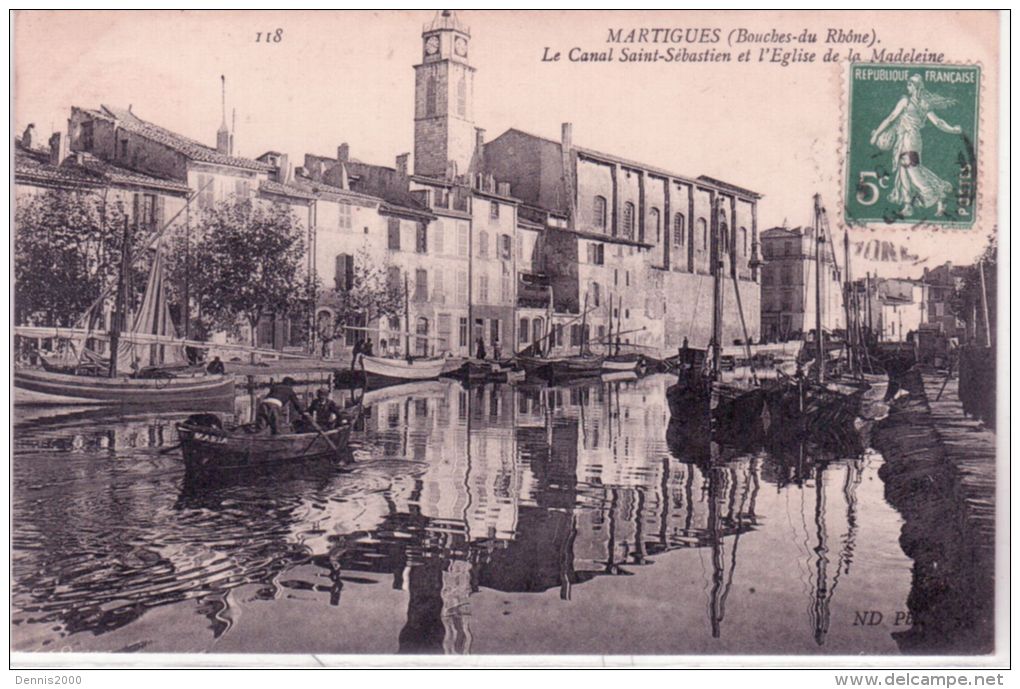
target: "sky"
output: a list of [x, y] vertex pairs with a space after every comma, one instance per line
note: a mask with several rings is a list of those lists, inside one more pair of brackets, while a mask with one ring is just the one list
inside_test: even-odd
[[[969, 262], [980, 253], [995, 225], [996, 190], [998, 18], [994, 13], [590, 12], [461, 11], [458, 16], [471, 30], [470, 60], [475, 68], [475, 120], [491, 140], [511, 126], [558, 140], [561, 122], [573, 122], [575, 143], [691, 176], [708, 175], [761, 193], [759, 228], [810, 223], [813, 193], [821, 193], [833, 227], [842, 235], [840, 199], [846, 64], [643, 63], [580, 63], [567, 60], [569, 49], [605, 50], [610, 29], [653, 28], [720, 29], [722, 51], [732, 29], [760, 33], [812, 30], [823, 39], [829, 27], [875, 33], [885, 47], [941, 50], [949, 61], [982, 63], [984, 79], [979, 223], [972, 230], [854, 229], [852, 241], [890, 241], [925, 260], [913, 265], [860, 265], [858, 269], [913, 276], [926, 264]], [[215, 11], [75, 12], [18, 12], [15, 21], [15, 134], [32, 121], [42, 142], [55, 130], [64, 131], [71, 106], [130, 105], [138, 116], [213, 146], [221, 119], [220, 74], [227, 76], [227, 121], [236, 110], [235, 152], [252, 158], [267, 150], [284, 151], [297, 166], [306, 154], [335, 155], [338, 144], [348, 141], [354, 158], [391, 166], [396, 155], [413, 150], [413, 65], [421, 61], [421, 27], [432, 20], [434, 11], [292, 12]], [[542, 62], [546, 47], [565, 56], [558, 62]], [[280, 29], [280, 42], [264, 42]]]

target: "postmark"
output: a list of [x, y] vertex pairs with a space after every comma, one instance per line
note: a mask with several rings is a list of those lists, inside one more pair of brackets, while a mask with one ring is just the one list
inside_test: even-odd
[[857, 64], [851, 65], [849, 79], [848, 143], [845, 164], [844, 209], [846, 222], [851, 225], [925, 225], [950, 228], [970, 228], [975, 221], [979, 188], [978, 131], [981, 72], [978, 65]]

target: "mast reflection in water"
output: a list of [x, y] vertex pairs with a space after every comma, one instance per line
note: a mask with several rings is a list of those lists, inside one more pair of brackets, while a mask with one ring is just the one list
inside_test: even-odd
[[[819, 459], [803, 447], [771, 453], [689, 443], [670, 422], [664, 394], [670, 379], [656, 375], [637, 381], [550, 387], [491, 385], [467, 389], [450, 382], [430, 382], [371, 393], [364, 428], [354, 433], [352, 472], [321, 462], [194, 487], [183, 474], [173, 427], [180, 416], [148, 414], [125, 418], [84, 411], [45, 416], [18, 409], [13, 476], [13, 650], [182, 652], [706, 654], [710, 653], [895, 653], [894, 628], [854, 626], [855, 611], [906, 609], [911, 563], [897, 547], [901, 520], [882, 498], [878, 456]], [[250, 399], [238, 398], [237, 416], [247, 416]]]

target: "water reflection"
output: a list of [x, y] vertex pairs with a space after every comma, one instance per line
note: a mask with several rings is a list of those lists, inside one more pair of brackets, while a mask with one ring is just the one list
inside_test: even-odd
[[[488, 653], [529, 652], [719, 653], [748, 652], [895, 652], [888, 630], [863, 638], [853, 627], [853, 610], [904, 607], [911, 565], [897, 548], [899, 520], [882, 499], [876, 458], [821, 458], [802, 448], [777, 455], [688, 442], [670, 431], [664, 377], [553, 388], [495, 385], [465, 389], [454, 383], [433, 382], [370, 393], [364, 425], [353, 437], [354, 469], [346, 474], [328, 462], [284, 468], [210, 485], [186, 481], [174, 445], [176, 416], [21, 418], [15, 437], [12, 648], [40, 651], [67, 645], [95, 650], [137, 650], [124, 641], [144, 635], [144, 650], [181, 650], [179, 635], [148, 632], [145, 616], [163, 608], [172, 628], [187, 628], [197, 613], [206, 632], [188, 637], [202, 651], [235, 643], [249, 651], [278, 650], [289, 642], [308, 652]], [[241, 397], [233, 413], [245, 421], [251, 400]], [[866, 513], [872, 537], [859, 543], [861, 515]], [[301, 625], [280, 622], [300, 608]], [[312, 636], [305, 626], [330, 632]], [[862, 574], [850, 576], [856, 558]]]

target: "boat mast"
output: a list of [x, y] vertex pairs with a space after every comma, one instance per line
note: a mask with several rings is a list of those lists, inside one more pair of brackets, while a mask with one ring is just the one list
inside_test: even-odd
[[110, 354], [109, 377], [113, 378], [117, 376], [117, 369], [120, 333], [124, 326], [126, 302], [126, 272], [129, 268], [130, 246], [130, 226], [127, 216], [124, 220], [124, 229], [122, 241], [122, 256], [118, 279], [115, 303], [115, 309], [110, 328]]
[[851, 284], [849, 239], [848, 230], [844, 228], [844, 264], [845, 262], [843, 296], [845, 319], [847, 355], [852, 373], [859, 373], [859, 366], [857, 348], [855, 343], [856, 337], [856, 329], [851, 321]]
[[404, 295], [405, 307], [404, 312], [406, 326], [405, 331], [405, 354], [408, 359], [411, 359], [410, 338], [410, 333], [411, 325], [409, 317], [409, 293], [407, 272], [405, 270], [404, 279]]
[[821, 199], [820, 194], [815, 194], [814, 198], [815, 206], [815, 237], [816, 241], [815, 254], [815, 274], [816, 328], [817, 356], [818, 363], [817, 370], [817, 381], [822, 384], [825, 378], [824, 345], [822, 331], [821, 270], [821, 253], [823, 242], [821, 231]]
[[719, 379], [722, 333], [723, 288], [722, 277], [722, 260], [718, 224], [718, 202], [713, 200], [712, 207], [710, 260], [713, 279], [713, 300], [712, 333], [710, 345], [712, 362], [711, 377], [713, 381]]

